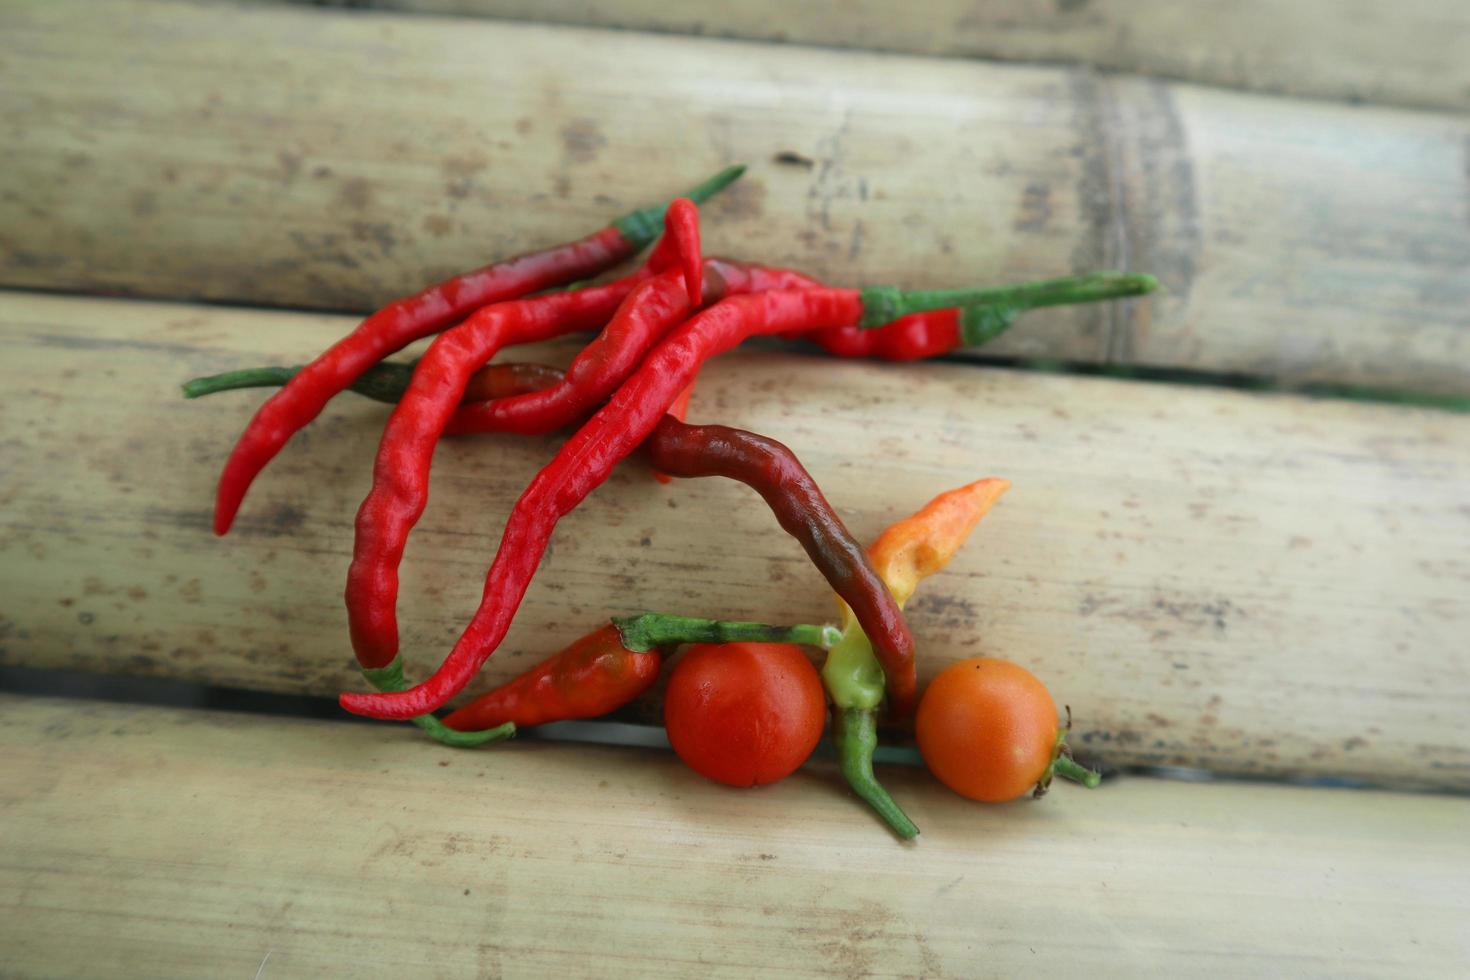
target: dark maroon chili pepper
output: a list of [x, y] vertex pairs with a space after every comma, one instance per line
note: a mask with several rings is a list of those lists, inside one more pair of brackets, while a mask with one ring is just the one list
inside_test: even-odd
[[[502, 261], [455, 277], [384, 307], [303, 369], [260, 407], [233, 449], [219, 481], [214, 521], [215, 533], [225, 535], [253, 479], [296, 432], [313, 420], [331, 398], [348, 387], [370, 367], [416, 340], [429, 335], [482, 306], [584, 278], [609, 268], [653, 241], [663, 223], [663, 206], [634, 211], [589, 237], [554, 248]], [[744, 167], [730, 167], [690, 191], [687, 197], [703, 200], [739, 177]]]
[[[905, 690], [913, 690], [914, 641], [900, 609], [860, 543], [849, 532], [805, 467], [787, 446], [768, 437], [720, 425], [690, 425], [665, 414], [641, 446], [644, 454], [657, 471], [681, 478], [720, 476], [746, 483], [764, 499], [783, 529], [797, 540], [837, 594], [846, 601], [883, 662], [890, 695], [901, 713]], [[894, 664], [908, 665], [895, 671]]]

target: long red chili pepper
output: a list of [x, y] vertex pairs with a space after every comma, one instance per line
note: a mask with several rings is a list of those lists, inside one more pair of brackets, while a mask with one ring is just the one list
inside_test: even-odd
[[[429, 471], [433, 448], [464, 392], [468, 377], [502, 346], [567, 331], [569, 324], [545, 320], [529, 331], [520, 317], [495, 316], [495, 312], [514, 303], [488, 307], [434, 341], [414, 372], [409, 386], [387, 423], [376, 460], [372, 487], [358, 511], [353, 560], [350, 564], [345, 594], [351, 639], [360, 665], [375, 668], [394, 661], [398, 644], [396, 616], [397, 571], [408, 534], [427, 504]], [[666, 240], [673, 240], [684, 275], [664, 272], [635, 284], [618, 306], [614, 324], [637, 319], [646, 325], [630, 329], [656, 336], [689, 314], [689, 288], [701, 290], [697, 209], [692, 202], [681, 198], [668, 208]], [[575, 297], [580, 293], [561, 293], [561, 297]]]
[[[592, 235], [572, 243], [502, 261], [453, 278], [382, 308], [306, 367], [261, 406], [232, 451], [219, 481], [213, 530], [218, 534], [226, 534], [252, 480], [296, 432], [315, 418], [329, 400], [384, 357], [440, 329], [481, 306], [591, 276], [630, 256], [653, 240], [662, 223], [662, 206], [633, 211]], [[730, 167], [691, 190], [686, 196], [701, 201], [739, 177], [744, 167]]]
[[[391, 662], [396, 651], [396, 626], [392, 608], [397, 588], [397, 567], [408, 531], [424, 509], [430, 456], [446, 419], [463, 397], [471, 374], [501, 347], [547, 339], [565, 333], [589, 329], [605, 321], [641, 281], [630, 277], [607, 284], [491, 305], [474, 314], [462, 324], [436, 338], [414, 372], [412, 380], [389, 419], [374, 468], [373, 487], [357, 514], [357, 546], [349, 575], [348, 604], [360, 614], [351, 621], [354, 645], [363, 668], [380, 668]], [[372, 641], [384, 634], [395, 638], [391, 646]], [[419, 455], [413, 450], [427, 443], [431, 452]]]
[[[920, 310], [953, 307], [977, 300], [978, 290], [948, 290], [907, 293], [893, 288], [783, 290], [729, 297], [697, 315], [666, 337], [603, 407], [559, 451], [555, 459], [535, 477], [512, 509], [476, 615], [434, 676], [406, 692], [342, 695], [340, 701], [346, 710], [381, 718], [404, 719], [436, 709], [464, 686], [503, 639], [557, 521], [607, 478], [613, 467], [651, 432], [680, 390], [690, 382], [703, 362], [754, 335], [830, 328], [855, 323], [872, 327]], [[396, 648], [396, 566], [403, 542], [396, 537], [369, 547], [368, 564], [378, 557], [377, 568], [365, 567], [359, 577], [366, 587], [355, 603], [349, 595], [349, 612], [359, 656], [392, 656]], [[375, 536], [376, 528], [359, 515], [359, 535]], [[908, 705], [913, 692], [896, 692], [895, 705]], [[897, 662], [884, 666], [901, 676], [907, 665]]]

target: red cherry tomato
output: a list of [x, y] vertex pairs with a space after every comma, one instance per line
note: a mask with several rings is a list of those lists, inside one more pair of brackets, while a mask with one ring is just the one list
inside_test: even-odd
[[916, 738], [925, 763], [939, 780], [962, 796], [986, 802], [1008, 801], [1028, 793], [1043, 778], [1055, 755], [1059, 727], [1057, 708], [1045, 685], [1023, 668], [1004, 660], [976, 657], [952, 664], [937, 675], [925, 691], [916, 715]]
[[707, 778], [741, 788], [774, 782], [792, 773], [807, 759], [819, 741], [825, 723], [825, 705], [820, 676], [800, 648], [791, 644], [757, 643], [702, 644], [690, 648], [672, 670], [665, 699], [665, 724], [673, 749], [687, 765]]

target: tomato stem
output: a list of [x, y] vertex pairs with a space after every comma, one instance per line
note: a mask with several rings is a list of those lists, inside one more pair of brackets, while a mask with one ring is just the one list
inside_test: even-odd
[[909, 840], [918, 835], [919, 830], [877, 780], [872, 767], [873, 754], [877, 746], [876, 710], [856, 708], [840, 710], [834, 713], [833, 739], [838, 751], [842, 773], [854, 791], [876, 811], [900, 839]]
[[1089, 788], [1095, 788], [1099, 786], [1101, 781], [1101, 775], [1096, 771], [1082, 765], [1066, 754], [1059, 756], [1053, 764], [1054, 773]]
[[[512, 721], [484, 731], [459, 731], [448, 727], [433, 714], [425, 714], [408, 719], [414, 724], [440, 743], [453, 747], [470, 747], [511, 738], [516, 734], [516, 726]], [[409, 686], [405, 678], [401, 658], [396, 658], [383, 668], [364, 668], [362, 672], [368, 681], [379, 691], [392, 692], [405, 690]]]

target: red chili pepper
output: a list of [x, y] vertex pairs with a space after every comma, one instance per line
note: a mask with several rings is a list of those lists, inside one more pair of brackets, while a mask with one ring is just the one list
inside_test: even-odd
[[[589, 237], [551, 249], [506, 260], [451, 279], [384, 307], [310, 364], [260, 407], [237, 443], [220, 477], [213, 528], [217, 534], [226, 534], [253, 479], [296, 432], [315, 418], [330, 398], [345, 389], [367, 369], [413, 341], [433, 333], [481, 306], [591, 276], [634, 254], [654, 239], [660, 226], [664, 208], [654, 207], [630, 213]], [[744, 167], [731, 167], [691, 190], [687, 196], [701, 201], [739, 177]]]
[[851, 358], [876, 358], [895, 361], [924, 359], [947, 353], [963, 345], [960, 330], [961, 311], [954, 308], [914, 314], [876, 329], [864, 330], [851, 326], [811, 333], [807, 337], [830, 354]]
[[1157, 288], [1157, 281], [1151, 276], [1107, 272], [1045, 280], [978, 291], [965, 307], [910, 314], [878, 328], [865, 331], [854, 325], [809, 334], [807, 338], [834, 355], [845, 357], [873, 357], [897, 362], [929, 358], [963, 348], [983, 346], [1005, 331], [1022, 312], [1030, 309], [1122, 298], [1145, 294]]
[[521, 728], [561, 720], [597, 717], [623, 706], [649, 688], [657, 679], [662, 657], [657, 649], [636, 652], [624, 646], [618, 627], [609, 623], [505, 684], [482, 695], [442, 719], [448, 728], [464, 732], [492, 729], [509, 722]]
[[[396, 571], [408, 530], [423, 512], [431, 451], [450, 413], [463, 397], [470, 375], [502, 346], [546, 339], [560, 334], [592, 328], [605, 321], [638, 283], [632, 276], [606, 285], [490, 305], [435, 340], [416, 369], [409, 385], [389, 419], [375, 464], [373, 488], [357, 514], [357, 546], [349, 578], [349, 606], [363, 613], [353, 623], [354, 646], [363, 667], [379, 668], [393, 661], [396, 645], [396, 628], [391, 612], [397, 586]], [[386, 601], [387, 621], [360, 626], [362, 619], [381, 612]], [[388, 648], [366, 640], [386, 633], [395, 640]], [[414, 448], [427, 444], [430, 453], [416, 454]]]
[[506, 725], [531, 726], [562, 720], [597, 717], [618, 709], [648, 689], [658, 677], [662, 651], [689, 643], [761, 642], [803, 644], [824, 647], [836, 642], [842, 633], [834, 626], [775, 626], [761, 623], [724, 621], [651, 613], [625, 617], [614, 617], [611, 623], [586, 636], [507, 683], [482, 695], [443, 719], [442, 725], [459, 733], [479, 733]]
[[[345, 595], [352, 641], [360, 665], [375, 668], [394, 661], [398, 645], [396, 615], [397, 571], [408, 534], [427, 504], [429, 471], [433, 448], [462, 397], [468, 377], [501, 347], [586, 326], [546, 319], [528, 333], [520, 317], [496, 317], [494, 312], [517, 304], [490, 306], [434, 341], [414, 372], [410, 384], [387, 423], [376, 460], [372, 487], [358, 511], [353, 561], [350, 565]], [[689, 314], [688, 270], [700, 262], [696, 253], [690, 263], [687, 249], [698, 249], [697, 212], [692, 202], [683, 201], [670, 208], [666, 221], [685, 277], [669, 271], [640, 282], [627, 292], [606, 332], [659, 335]], [[579, 292], [551, 294], [562, 299], [599, 291], [597, 287]], [[700, 275], [696, 270], [693, 288], [700, 289]]]

